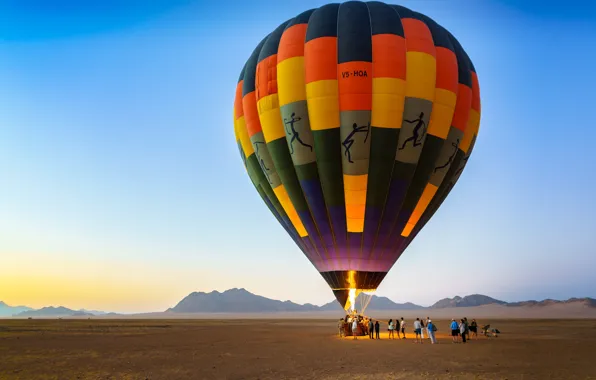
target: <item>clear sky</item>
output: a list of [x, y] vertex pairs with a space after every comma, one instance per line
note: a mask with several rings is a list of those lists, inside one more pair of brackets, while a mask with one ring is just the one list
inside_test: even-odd
[[[244, 169], [234, 139], [232, 113], [235, 86], [241, 68], [257, 43], [280, 23], [324, 1], [115, 1], [93, 2], [0, 1], [0, 301], [37, 307], [51, 305], [125, 312], [164, 310], [191, 292], [242, 287], [268, 297], [321, 304], [334, 298], [328, 286], [281, 228], [256, 193]], [[479, 138], [469, 164], [452, 194], [387, 276], [377, 293], [394, 299], [427, 305], [443, 297], [477, 292], [508, 300], [596, 296], [596, 183], [595, 114], [596, 6], [587, 2], [453, 1], [428, 0], [399, 2], [433, 18], [457, 37], [471, 57], [479, 75], [482, 100], [482, 117]]]

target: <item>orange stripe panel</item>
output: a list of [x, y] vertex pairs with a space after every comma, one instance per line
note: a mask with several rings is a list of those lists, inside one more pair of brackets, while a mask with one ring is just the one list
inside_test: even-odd
[[408, 18], [403, 18], [402, 22], [406, 39], [406, 43], [407, 51], [414, 51], [427, 53], [435, 57], [435, 48], [431, 33], [425, 23], [419, 20]]
[[338, 83], [340, 106], [340, 111], [367, 110], [371, 110], [372, 106], [372, 62], [353, 61], [337, 65], [338, 75]]
[[457, 58], [454, 52], [448, 49], [441, 47], [437, 47], [436, 50], [437, 62], [437, 66], [436, 87], [448, 90], [456, 94], [458, 89], [458, 69]]
[[305, 66], [305, 82], [308, 83], [324, 80], [333, 80], [337, 79], [337, 37], [320, 37], [312, 40], [306, 43], [304, 48]]
[[472, 100], [472, 108], [477, 111], [480, 112], [481, 108], [479, 83], [477, 74], [475, 72], [471, 72], [472, 82], [472, 91], [473, 95]]
[[236, 119], [244, 115], [242, 99], [243, 80], [241, 80], [238, 84], [236, 88], [235, 98], [234, 103], [234, 112]]
[[248, 131], [249, 137], [251, 137], [262, 130], [259, 118], [255, 95], [254, 91], [245, 95], [242, 100], [244, 110], [245, 114], [246, 127]]
[[406, 42], [403, 37], [391, 34], [380, 34], [372, 36], [372, 53], [374, 65], [373, 78], [379, 78], [384, 77], [406, 79]]
[[456, 128], [463, 132], [465, 131], [467, 125], [471, 103], [472, 97], [472, 92], [471, 88], [462, 84], [458, 84], [457, 98], [454, 116], [453, 115], [452, 125]]
[[296, 24], [284, 31], [280, 40], [277, 59], [279, 63], [286, 59], [294, 57], [303, 56], [304, 54], [304, 42], [307, 28], [307, 24]]
[[276, 70], [277, 62], [277, 55], [275, 54], [268, 57], [259, 62], [256, 69], [256, 100], [257, 102], [266, 96], [277, 93], [277, 74]]

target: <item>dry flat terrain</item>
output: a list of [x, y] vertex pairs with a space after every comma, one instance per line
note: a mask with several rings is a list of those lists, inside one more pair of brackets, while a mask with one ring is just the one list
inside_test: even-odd
[[351, 338], [337, 338], [335, 320], [291, 319], [275, 320], [49, 320], [0, 320], [0, 380], [67, 379], [332, 379], [590, 379], [596, 379], [596, 320], [479, 320], [479, 324], [490, 323], [503, 333], [497, 338], [480, 337], [465, 344], [453, 344], [446, 335], [449, 321], [436, 321], [439, 328], [439, 344], [414, 344], [411, 333], [406, 340], [388, 340], [385, 330], [380, 341], [360, 337], [356, 342]]

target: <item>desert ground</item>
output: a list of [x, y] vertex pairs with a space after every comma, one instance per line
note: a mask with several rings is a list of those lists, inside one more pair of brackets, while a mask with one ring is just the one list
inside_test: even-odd
[[252, 319], [192, 320], [174, 319], [166, 320], [6, 319], [0, 321], [0, 380], [24, 379], [321, 379], [325, 380], [348, 379], [596, 379], [596, 319], [560, 320], [504, 319], [478, 320], [479, 325], [489, 323], [503, 333], [497, 338], [478, 337], [465, 344], [453, 344], [447, 334], [450, 320], [437, 320], [439, 343], [432, 346], [427, 339], [423, 344], [415, 344], [410, 329], [407, 340], [387, 340], [386, 323], [382, 324], [381, 340], [371, 340], [367, 337], [338, 338], [335, 319]]

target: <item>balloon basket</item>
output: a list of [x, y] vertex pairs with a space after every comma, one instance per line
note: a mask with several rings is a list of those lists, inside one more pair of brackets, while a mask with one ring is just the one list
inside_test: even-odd
[[[352, 312], [350, 312], [344, 320], [347, 322], [343, 325], [344, 331], [344, 336], [366, 336], [369, 334], [368, 327], [368, 319], [363, 316], [363, 315]], [[359, 318], [357, 329], [354, 332], [352, 329], [353, 318]]]

